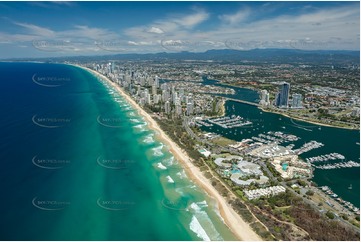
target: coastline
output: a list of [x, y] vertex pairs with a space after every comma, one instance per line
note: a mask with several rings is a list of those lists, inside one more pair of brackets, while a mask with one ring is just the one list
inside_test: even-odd
[[351, 130], [358, 130], [358, 128], [344, 127], [336, 126], [328, 124], [321, 123], [304, 119], [297, 117], [293, 117], [287, 114], [283, 113], [275, 112], [268, 110], [265, 109], [261, 107], [257, 107], [261, 110], [265, 112], [277, 114], [281, 115], [288, 118], [297, 120], [321, 126], [329, 127], [334, 128], [344, 129]]
[[174, 142], [167, 135], [159, 126], [153, 118], [146, 112], [125, 92], [117, 85], [105, 76], [95, 71], [88, 68], [76, 65], [72, 65], [81, 68], [96, 76], [100, 77], [105, 80], [135, 108], [146, 120], [150, 129], [157, 131], [157, 137], [168, 146], [170, 151], [181, 164], [191, 179], [195, 182], [213, 199], [215, 199], [218, 205], [220, 213], [226, 224], [237, 238], [240, 240], [251, 241], [260, 241], [262, 240], [250, 227], [233, 209], [211, 184], [209, 180], [203, 175], [199, 168], [193, 165], [188, 155]]

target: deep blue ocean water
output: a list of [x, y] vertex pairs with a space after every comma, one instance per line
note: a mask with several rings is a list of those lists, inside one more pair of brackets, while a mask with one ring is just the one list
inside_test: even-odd
[[203, 239], [222, 240], [234, 240], [235, 238], [219, 216], [214, 202], [197, 186], [189, 180], [185, 172], [165, 146], [157, 138], [156, 134], [148, 128], [143, 118], [120, 96], [106, 84], [82, 69], [67, 65], [31, 63], [0, 63], [0, 92], [2, 117], [0, 123], [0, 152], [1, 156], [0, 185], [2, 194], [0, 202], [0, 240], [199, 240]]

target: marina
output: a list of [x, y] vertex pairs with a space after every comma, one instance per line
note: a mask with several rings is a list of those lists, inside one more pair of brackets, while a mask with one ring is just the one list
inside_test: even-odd
[[[320, 186], [326, 185], [330, 187], [345, 200], [359, 206], [359, 184], [360, 175], [358, 167], [339, 169], [318, 169], [313, 165], [323, 165], [328, 163], [343, 162], [342, 159], [331, 160], [322, 164], [307, 162], [306, 159], [323, 155], [326, 158], [331, 158], [325, 155], [337, 153], [345, 157], [344, 161], [354, 161], [359, 164], [359, 144], [359, 131], [322, 127], [321, 129], [316, 125], [310, 128], [314, 131], [308, 132], [293, 126], [294, 125], [289, 118], [281, 116], [277, 114], [267, 112], [263, 112], [260, 119], [260, 110], [256, 107], [231, 101], [227, 101], [225, 105], [226, 111], [226, 116], [239, 115], [254, 123], [251, 129], [246, 127], [231, 129], [225, 129], [219, 126], [207, 127], [203, 126], [200, 128], [206, 132], [212, 132], [233, 140], [238, 142], [228, 148], [246, 154], [263, 145], [272, 145], [273, 142], [283, 146], [290, 151], [289, 155], [297, 155], [306, 162], [312, 165], [314, 170], [312, 180]], [[293, 141], [289, 141], [285, 138], [281, 139], [273, 134], [280, 131], [284, 135], [293, 135], [299, 139]], [[298, 121], [298, 124], [309, 128], [309, 123]], [[346, 189], [351, 183], [354, 185], [352, 190]], [[250, 139], [250, 143], [243, 142]], [[345, 142], [338, 142], [343, 139]], [[347, 171], [347, 176], [343, 173]], [[336, 139], [329, 137], [338, 137]]]
[[328, 170], [332, 169], [349, 168], [356, 167], [360, 167], [360, 164], [353, 161], [347, 161], [349, 162], [344, 162], [332, 164], [329, 164], [317, 166], [312, 166], [318, 169]]
[[346, 157], [338, 153], [328, 153], [330, 154], [316, 156], [314, 157], [306, 158], [306, 161], [309, 162], [325, 162], [325, 161], [341, 159], [342, 161]]
[[319, 148], [324, 146], [324, 144], [313, 140], [309, 142], [304, 144], [301, 148], [294, 150], [294, 153], [298, 155], [299, 155], [312, 150], [315, 149]]
[[214, 124], [226, 129], [240, 127], [250, 125], [253, 123], [251, 122], [246, 120], [242, 117], [234, 115], [230, 116], [225, 116], [223, 117], [206, 119], [205, 121], [210, 122], [208, 123]]
[[195, 124], [198, 126], [212, 127], [214, 125], [209, 123], [208, 123], [201, 120], [196, 120]]
[[267, 144], [274, 143], [280, 144], [288, 142], [293, 142], [299, 140], [300, 138], [294, 135], [290, 134], [284, 134], [284, 133], [280, 131], [272, 132], [274, 131], [270, 131], [266, 133], [268, 134], [258, 134], [258, 137], [254, 136], [251, 138], [254, 140], [263, 143]]
[[[360, 214], [360, 209], [352, 204], [353, 203], [344, 200], [335, 193], [327, 186], [321, 186], [320, 189], [326, 194], [336, 201], [345, 208], [350, 211], [358, 215]], [[330, 203], [326, 201], [327, 204], [332, 207], [333, 205]], [[352, 189], [352, 184], [351, 187]]]

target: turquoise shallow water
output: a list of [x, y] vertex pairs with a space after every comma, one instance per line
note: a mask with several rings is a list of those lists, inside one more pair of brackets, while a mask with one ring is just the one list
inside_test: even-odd
[[23, 63], [0, 63], [1, 78], [0, 87], [2, 118], [0, 123], [1, 155], [0, 183], [2, 193], [0, 227], [0, 239], [5, 240], [199, 240], [203, 239], [222, 240], [234, 240], [235, 238], [219, 217], [216, 206], [201, 189], [188, 179], [184, 171], [168, 150], [157, 138], [155, 133], [147, 127], [146, 123], [128, 103], [108, 86], [84, 70], [66, 65]]

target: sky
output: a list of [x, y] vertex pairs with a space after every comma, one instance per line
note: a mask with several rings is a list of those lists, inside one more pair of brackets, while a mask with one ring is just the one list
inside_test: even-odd
[[360, 50], [360, 2], [209, 2], [65, 2], [61, 2], [0, 2], [0, 59], [9, 58], [17, 58], [120, 54], [125, 53], [147, 53], [184, 51], [201, 52], [212, 49], [227, 49], [246, 50], [258, 48], [282, 48], [308, 50]]

